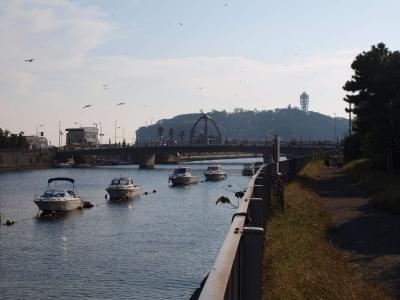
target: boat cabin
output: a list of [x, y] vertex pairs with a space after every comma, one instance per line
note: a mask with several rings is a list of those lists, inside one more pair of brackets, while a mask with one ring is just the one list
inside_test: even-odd
[[221, 170], [221, 166], [219, 165], [215, 165], [217, 166], [209, 166], [207, 169], [207, 171], [220, 171]]
[[190, 168], [176, 168], [178, 169], [174, 169], [173, 174], [181, 174], [190, 173], [192, 172]]
[[130, 178], [116, 178], [112, 180], [111, 185], [128, 185], [133, 184], [133, 180]]

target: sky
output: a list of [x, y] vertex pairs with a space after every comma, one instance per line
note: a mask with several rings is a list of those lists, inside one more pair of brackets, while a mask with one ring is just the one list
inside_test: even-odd
[[[400, 49], [399, 18], [400, 0], [367, 1], [361, 0], [283, 0], [279, 1], [261, 0], [204, 0], [200, 1], [178, 0], [117, 0], [113, 1], [75, 0], [64, 1], [50, 0], [1, 0], [0, 5], [0, 127], [16, 132], [23, 131], [27, 136], [41, 130], [53, 145], [58, 145], [58, 126], [61, 121], [61, 129], [82, 126], [101, 126], [104, 134], [103, 143], [113, 139], [116, 127], [118, 141], [124, 136], [131, 143], [136, 129], [179, 114], [216, 110], [232, 111], [236, 108], [265, 110], [299, 105], [299, 96], [305, 90], [310, 96], [310, 110], [329, 115], [346, 117], [343, 86], [353, 73], [350, 66], [356, 55], [369, 49], [371, 45], [383, 42], [392, 50]], [[24, 61], [33, 58], [33, 62]]]

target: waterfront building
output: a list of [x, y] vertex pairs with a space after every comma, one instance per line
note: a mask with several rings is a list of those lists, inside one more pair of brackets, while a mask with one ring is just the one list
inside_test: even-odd
[[48, 140], [43, 136], [31, 135], [33, 136], [25, 136], [27, 142], [28, 148], [30, 151], [34, 151], [45, 150], [48, 148]]
[[92, 147], [97, 145], [98, 143], [98, 129], [95, 127], [80, 127], [78, 128], [69, 128], [65, 130], [67, 131], [66, 138], [66, 144], [67, 148], [86, 147]]

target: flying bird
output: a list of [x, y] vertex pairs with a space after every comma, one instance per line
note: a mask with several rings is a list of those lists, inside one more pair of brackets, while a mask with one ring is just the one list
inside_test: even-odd
[[36, 59], [32, 58], [30, 59], [25, 59], [25, 62], [32, 62]]
[[180, 24], [178, 25], [183, 26], [183, 23], [181, 22], [178, 23]]
[[126, 104], [124, 102], [120, 102], [119, 104], [118, 102], [116, 106], [121, 106]]
[[83, 108], [83, 109], [88, 108], [94, 105], [91, 104], [89, 105], [85, 105]]

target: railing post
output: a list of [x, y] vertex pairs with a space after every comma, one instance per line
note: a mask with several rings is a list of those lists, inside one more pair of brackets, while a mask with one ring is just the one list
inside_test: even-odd
[[249, 216], [251, 220], [251, 226], [256, 227], [264, 227], [264, 217], [265, 215], [264, 202], [263, 198], [252, 198], [250, 199], [249, 208]]
[[240, 279], [241, 277], [241, 292], [240, 299], [245, 299], [258, 300], [262, 298], [262, 258], [263, 250], [264, 232], [263, 228], [257, 227], [244, 227], [243, 232], [241, 249], [242, 251], [242, 261]]

